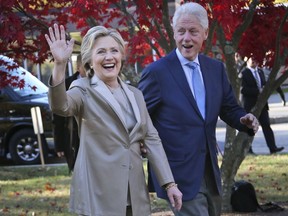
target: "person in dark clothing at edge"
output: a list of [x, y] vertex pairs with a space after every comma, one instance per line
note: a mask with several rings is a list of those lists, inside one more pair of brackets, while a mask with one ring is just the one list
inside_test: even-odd
[[[242, 78], [241, 91], [243, 102], [243, 106], [248, 113], [253, 108], [257, 101], [257, 99], [263, 88], [266, 83], [264, 72], [258, 67], [258, 63], [254, 57], [250, 57], [247, 62], [247, 67], [242, 72]], [[281, 151], [285, 148], [276, 146], [274, 133], [270, 125], [270, 119], [268, 109], [269, 111], [269, 106], [267, 102], [263, 108], [259, 117], [259, 121], [263, 131], [267, 146], [269, 149], [271, 154], [276, 153]], [[254, 154], [251, 146], [249, 153]]]

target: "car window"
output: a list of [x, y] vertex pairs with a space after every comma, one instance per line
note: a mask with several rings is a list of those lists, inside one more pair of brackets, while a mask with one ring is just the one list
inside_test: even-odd
[[43, 94], [48, 92], [48, 87], [43, 83], [36, 77], [26, 70], [24, 68], [20, 67], [21, 68], [17, 68], [17, 70], [13, 70], [11, 73], [11, 75], [20, 77], [19, 78], [19, 80], [23, 79], [25, 84], [26, 85], [22, 88], [16, 87], [12, 87], [17, 94], [22, 97], [34, 95]]
[[21, 97], [31, 96], [41, 94], [47, 94], [49, 88], [36, 77], [32, 75], [29, 71], [25, 70], [23, 67], [19, 67], [11, 69], [7, 68], [13, 64], [11, 60], [6, 57], [4, 57], [0, 55], [1, 59], [2, 59], [8, 63], [9, 64], [4, 65], [0, 65], [0, 71], [9, 73], [10, 76], [13, 76], [18, 77], [17, 80], [23, 80], [24, 82], [24, 86], [20, 88], [21, 87], [15, 86], [17, 87], [10, 86], [14, 91], [16, 93]]

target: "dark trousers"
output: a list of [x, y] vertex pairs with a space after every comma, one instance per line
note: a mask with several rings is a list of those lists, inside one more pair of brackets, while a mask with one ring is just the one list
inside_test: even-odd
[[213, 174], [211, 161], [209, 156], [207, 155], [206, 159], [205, 170], [205, 175], [203, 179], [202, 184], [198, 193], [194, 199], [189, 201], [186, 201], [182, 203], [182, 207], [180, 211], [175, 211], [171, 205], [170, 206], [170, 207], [175, 215], [176, 216], [220, 216], [221, 214], [221, 210], [222, 198], [219, 194], [216, 186], [214, 174]]
[[132, 207], [131, 206], [127, 206], [126, 212], [126, 216], [133, 216], [132, 209]]
[[267, 145], [271, 152], [272, 151], [276, 148], [274, 133], [270, 125], [270, 119], [269, 115], [268, 110], [264, 108], [261, 113], [258, 120], [259, 120], [266, 142]]
[[280, 85], [276, 90], [279, 94], [281, 98], [284, 103], [285, 106], [286, 103], [285, 95], [281, 87]]

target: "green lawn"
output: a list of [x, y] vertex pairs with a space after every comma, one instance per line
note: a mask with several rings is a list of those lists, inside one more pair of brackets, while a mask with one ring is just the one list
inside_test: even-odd
[[[18, 215], [24, 216], [33, 215], [37, 216], [44, 215], [59, 216], [72, 215], [68, 213], [69, 191], [69, 186], [71, 177], [68, 174], [68, 170], [66, 166], [53, 167], [43, 168], [32, 167], [26, 168], [0, 167], [0, 215]], [[288, 161], [288, 155], [283, 155], [248, 156], [243, 163], [237, 175], [237, 179], [244, 179], [252, 182], [256, 189], [258, 198], [260, 203], [271, 201], [279, 202], [282, 201], [288, 201], [288, 171], [287, 167]], [[167, 206], [165, 202], [156, 198], [155, 194], [151, 194], [151, 202], [153, 211], [167, 210]]]

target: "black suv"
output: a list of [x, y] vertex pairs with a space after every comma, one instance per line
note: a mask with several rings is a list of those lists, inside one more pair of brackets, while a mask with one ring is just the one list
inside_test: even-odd
[[[54, 148], [52, 128], [52, 114], [49, 107], [47, 94], [48, 90], [47, 86], [29, 72], [22, 67], [18, 67], [10, 70], [11, 64], [15, 64], [13, 60], [2, 55], [0, 55], [0, 72], [5, 74], [5, 72], [24, 80], [25, 84], [23, 88], [7, 86], [1, 89], [0, 90], [0, 157], [11, 157], [15, 164], [27, 165], [40, 163], [40, 154], [37, 136], [34, 132], [31, 114], [31, 108], [38, 106], [40, 107], [42, 117], [44, 132], [41, 136], [43, 148], [44, 158], [47, 158], [48, 154], [53, 152]], [[2, 64], [5, 60], [6, 64]]]

